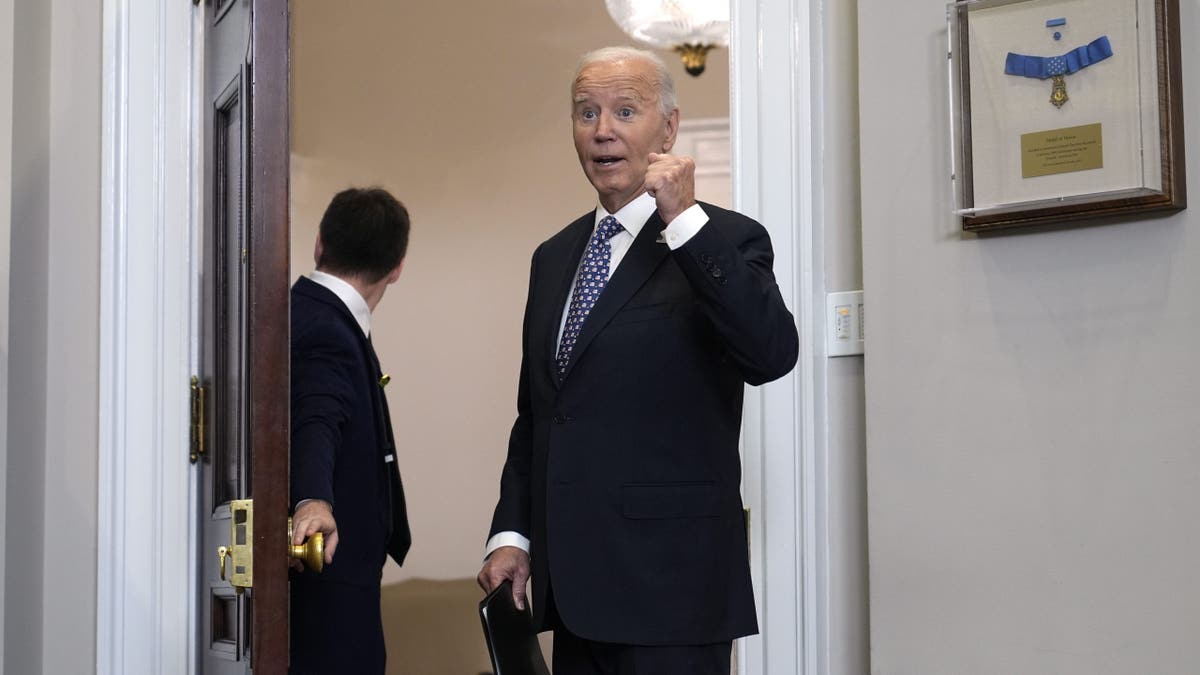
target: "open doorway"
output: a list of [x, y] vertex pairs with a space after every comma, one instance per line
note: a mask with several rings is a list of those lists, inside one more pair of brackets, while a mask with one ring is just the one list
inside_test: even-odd
[[[540, 242], [595, 205], [595, 196], [579, 168], [570, 137], [568, 86], [578, 56], [591, 48], [631, 42], [611, 21], [601, 1], [520, 0], [504, 3], [399, 3], [377, 0], [330, 3], [319, 0], [292, 0], [291, 268], [293, 277], [310, 271], [317, 223], [331, 195], [349, 185], [382, 184], [406, 204], [414, 222], [405, 272], [376, 311], [371, 334], [384, 369], [392, 378], [388, 390], [414, 542], [403, 570], [389, 562], [384, 574], [384, 614], [391, 673], [480, 673], [490, 670], [474, 607], [482, 592], [474, 585], [514, 415], [521, 325], [531, 254]], [[699, 79], [686, 75], [674, 55], [664, 55], [676, 78], [683, 120], [729, 118], [729, 71], [726, 51], [710, 53], [708, 69]], [[696, 143], [725, 174], [727, 201], [728, 159], [709, 140], [712, 124], [696, 128]]]

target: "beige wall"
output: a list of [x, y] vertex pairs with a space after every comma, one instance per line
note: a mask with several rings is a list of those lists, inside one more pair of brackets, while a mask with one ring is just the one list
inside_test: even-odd
[[[1195, 579], [1200, 560], [1196, 519], [1200, 506], [1200, 364], [1196, 349], [1200, 318], [1200, 211], [1060, 231], [981, 238], [962, 234], [950, 210], [946, 96], [945, 1], [920, 0], [898, 13], [892, 0], [858, 1], [864, 277], [869, 307], [866, 367], [872, 672], [891, 675], [1195, 673], [1200, 657], [1200, 586]], [[1195, 205], [1200, 186], [1200, 43], [1182, 41], [1190, 194]], [[1179, 2], [1185, 36], [1200, 22], [1197, 3]]]
[[[387, 186], [409, 207], [414, 224], [406, 271], [377, 311], [372, 332], [385, 369], [394, 377], [388, 392], [399, 443], [415, 543], [403, 573], [389, 568], [387, 580], [408, 576], [451, 578], [475, 575], [497, 493], [499, 472], [514, 414], [521, 320], [531, 254], [536, 245], [594, 205], [594, 196], [579, 169], [570, 140], [568, 87], [577, 57], [586, 49], [629, 42], [609, 18], [602, 2], [572, 3], [538, 0], [497, 3], [403, 3], [375, 0], [336, 3], [296, 0], [293, 4], [293, 276], [309, 271], [317, 223], [329, 196], [346, 185], [373, 183]], [[726, 51], [719, 50], [701, 79], [684, 75], [673, 54], [665, 55], [676, 75], [684, 118], [728, 116], [728, 71]]]
[[[13, 4], [12, 153], [0, 153], [6, 162], [11, 155], [11, 258], [8, 318], [9, 371], [7, 375], [8, 407], [5, 512], [4, 673], [85, 673], [94, 670], [96, 613], [96, 531], [98, 332], [100, 132], [100, 5], [94, 2], [18, 0]], [[66, 637], [71, 648], [61, 648]]]

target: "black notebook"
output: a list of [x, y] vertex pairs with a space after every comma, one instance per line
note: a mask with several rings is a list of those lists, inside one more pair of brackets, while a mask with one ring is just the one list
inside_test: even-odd
[[480, 602], [479, 609], [483, 630], [491, 658], [495, 675], [550, 675], [533, 628], [532, 617], [527, 600], [525, 610], [518, 610], [513, 602], [511, 582], [505, 581]]

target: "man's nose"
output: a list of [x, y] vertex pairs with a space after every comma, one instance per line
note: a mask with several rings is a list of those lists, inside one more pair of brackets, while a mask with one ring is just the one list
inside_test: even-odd
[[613, 128], [611, 120], [607, 115], [600, 115], [597, 119], [597, 123], [595, 127], [595, 139], [599, 141], [610, 140], [613, 138], [612, 132]]

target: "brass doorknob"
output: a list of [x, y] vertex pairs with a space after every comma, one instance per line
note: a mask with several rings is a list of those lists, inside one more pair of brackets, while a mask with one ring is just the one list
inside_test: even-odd
[[319, 573], [323, 571], [324, 559], [324, 540], [323, 533], [317, 532], [310, 535], [304, 543], [297, 545], [291, 544], [293, 534], [292, 521], [289, 517], [288, 526], [289, 558], [301, 560], [304, 564], [306, 569]]

